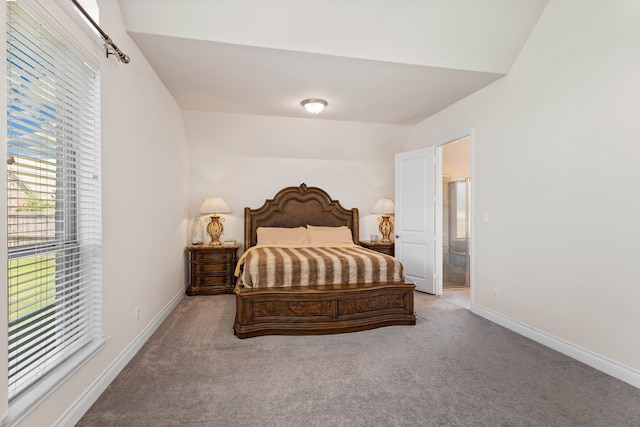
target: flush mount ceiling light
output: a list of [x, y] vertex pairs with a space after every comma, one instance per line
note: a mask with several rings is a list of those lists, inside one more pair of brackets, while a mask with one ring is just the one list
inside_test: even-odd
[[320, 99], [312, 98], [310, 99], [306, 99], [301, 102], [301, 105], [310, 113], [314, 114], [318, 114], [322, 112], [327, 105], [327, 101]]

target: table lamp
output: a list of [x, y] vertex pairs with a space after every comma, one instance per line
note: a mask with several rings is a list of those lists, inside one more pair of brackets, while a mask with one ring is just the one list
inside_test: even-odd
[[203, 202], [200, 208], [199, 212], [204, 215], [210, 215], [207, 220], [208, 224], [206, 230], [210, 237], [211, 238], [210, 245], [218, 246], [222, 244], [219, 239], [223, 232], [223, 226], [224, 218], [220, 218], [218, 214], [231, 212], [229, 207], [221, 197], [215, 196], [208, 196]]
[[392, 243], [391, 235], [393, 231], [393, 224], [390, 219], [390, 216], [394, 214], [395, 210], [395, 206], [393, 201], [389, 199], [380, 199], [375, 205], [371, 212], [375, 213], [382, 214], [379, 220], [379, 230], [382, 235], [381, 243]]

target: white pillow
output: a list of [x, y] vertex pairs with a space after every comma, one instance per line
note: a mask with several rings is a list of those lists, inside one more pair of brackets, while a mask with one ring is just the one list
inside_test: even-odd
[[307, 230], [302, 226], [300, 227], [291, 228], [283, 227], [258, 227], [256, 231], [257, 235], [257, 244], [304, 244], [309, 243], [307, 235]]

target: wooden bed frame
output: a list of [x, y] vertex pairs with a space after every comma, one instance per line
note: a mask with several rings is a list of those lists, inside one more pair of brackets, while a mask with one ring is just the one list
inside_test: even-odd
[[[246, 288], [239, 283], [235, 286], [236, 304], [236, 314], [233, 331], [238, 338], [245, 338], [264, 335], [309, 335], [353, 332], [394, 325], [416, 325], [413, 296], [415, 284], [396, 282], [388, 283], [324, 285], [272, 288]], [[344, 209], [337, 200], [332, 200], [326, 192], [316, 187], [307, 187], [304, 183], [297, 187], [287, 187], [278, 192], [273, 199], [267, 199], [262, 207], [255, 209], [245, 208], [245, 250], [257, 243], [256, 229], [261, 226], [268, 227], [297, 227], [309, 224], [319, 226], [347, 226], [351, 229], [354, 241], [358, 243], [359, 221], [357, 208]]]

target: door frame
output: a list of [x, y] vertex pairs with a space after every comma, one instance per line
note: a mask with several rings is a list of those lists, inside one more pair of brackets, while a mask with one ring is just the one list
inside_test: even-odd
[[[474, 160], [475, 144], [474, 129], [469, 129], [453, 137], [445, 139], [440, 142], [435, 144], [435, 154], [437, 159], [436, 166], [436, 191], [441, 192], [436, 194], [435, 218], [436, 224], [436, 237], [435, 258], [440, 274], [443, 268], [443, 248], [442, 244], [443, 232], [443, 211], [442, 188], [442, 150], [445, 145], [465, 138], [469, 138], [470, 149], [469, 162], [470, 171], [469, 198], [469, 214], [468, 223], [470, 239], [468, 251], [469, 265], [469, 277], [470, 305], [473, 309], [474, 301], [474, 264], [473, 260], [474, 246], [475, 238], [474, 240], [473, 223], [475, 202], [474, 179]], [[443, 274], [436, 275], [435, 291], [435, 295], [443, 295]]]

